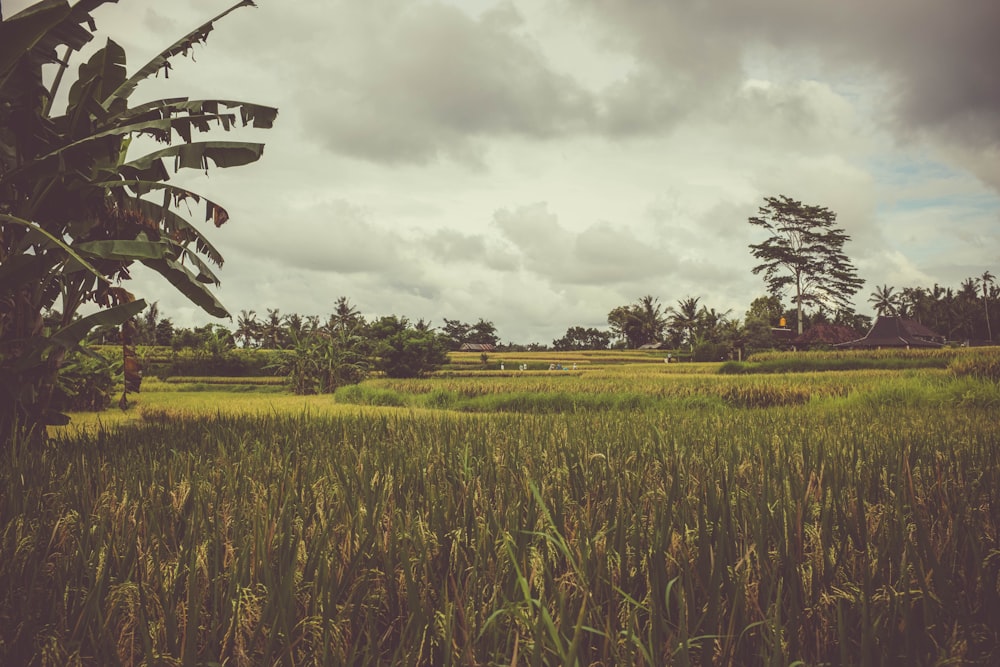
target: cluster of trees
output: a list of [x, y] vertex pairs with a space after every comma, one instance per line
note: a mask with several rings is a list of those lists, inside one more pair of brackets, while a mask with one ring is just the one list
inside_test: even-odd
[[993, 274], [985, 270], [980, 276], [966, 278], [957, 289], [936, 284], [931, 288], [915, 287], [906, 287], [899, 290], [887, 285], [877, 287], [868, 300], [878, 315], [897, 316], [913, 319], [951, 340], [972, 341], [993, 341], [993, 333], [1000, 324], [997, 316], [1000, 311], [1000, 289]]
[[[278, 309], [268, 309], [266, 318], [258, 319], [255, 311], [241, 311], [234, 332], [217, 323], [191, 329], [175, 328], [169, 318], [161, 318], [156, 303], [152, 304], [136, 321], [134, 339], [140, 344], [170, 345], [176, 350], [191, 348], [214, 354], [222, 354], [238, 346], [247, 349], [286, 351], [278, 373], [290, 376], [294, 390], [300, 393], [328, 393], [340, 385], [361, 381], [371, 368], [391, 377], [419, 377], [447, 362], [447, 352], [470, 340], [489, 342], [496, 341], [496, 329], [492, 322], [482, 320], [471, 326], [456, 320], [446, 320], [449, 325], [444, 332], [438, 332], [424, 319], [411, 324], [409, 318], [391, 315], [368, 320], [344, 297], [339, 297], [328, 317], [293, 313], [282, 315]], [[103, 330], [94, 333], [91, 340], [96, 343], [113, 342], [120, 334], [116, 331]]]
[[657, 298], [647, 294], [632, 304], [615, 307], [607, 316], [612, 335], [618, 339], [624, 347], [636, 348], [649, 344], [664, 344], [672, 348], [687, 347], [691, 352], [698, 344], [722, 342], [735, 339], [737, 332], [737, 321], [729, 317], [729, 311], [720, 312], [699, 304], [701, 297], [689, 297], [678, 301], [676, 307], [663, 307]]

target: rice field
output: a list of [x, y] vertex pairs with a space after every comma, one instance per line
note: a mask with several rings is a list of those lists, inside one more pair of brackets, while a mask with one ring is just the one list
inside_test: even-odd
[[722, 376], [715, 364], [680, 373], [673, 364], [616, 361], [571, 370], [438, 376], [423, 380], [375, 379], [331, 396], [294, 397], [265, 386], [239, 393], [197, 382], [161, 383], [128, 410], [61, 430], [41, 449], [11, 443], [0, 467], [0, 664], [433, 665], [792, 665], [1000, 664], [1000, 385], [988, 376], [933, 369]]

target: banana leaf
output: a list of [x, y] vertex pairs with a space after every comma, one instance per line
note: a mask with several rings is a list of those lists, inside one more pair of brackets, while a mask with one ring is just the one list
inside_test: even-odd
[[163, 275], [169, 282], [190, 300], [211, 315], [221, 318], [229, 318], [230, 314], [209, 289], [202, 283], [184, 266], [174, 260], [163, 258], [165, 259], [142, 260], [143, 264]]
[[104, 100], [102, 105], [108, 109], [115, 98], [127, 99], [141, 81], [162, 70], [169, 70], [171, 58], [180, 54], [185, 54], [196, 44], [205, 41], [210, 33], [214, 28], [214, 23], [239, 8], [246, 6], [256, 6], [252, 0], [242, 0], [193, 30], [156, 56], [125, 81]]

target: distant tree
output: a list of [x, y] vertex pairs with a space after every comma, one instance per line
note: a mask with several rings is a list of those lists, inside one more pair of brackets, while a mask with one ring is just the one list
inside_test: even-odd
[[285, 325], [285, 318], [282, 317], [279, 309], [275, 309], [267, 308], [267, 319], [261, 324], [260, 331], [260, 335], [261, 347], [268, 349], [283, 349], [288, 347], [290, 341]]
[[465, 343], [487, 344], [497, 346], [499, 342], [495, 325], [491, 321], [487, 321], [481, 318], [474, 324], [470, 325], [458, 320], [452, 320], [445, 318], [442, 332], [448, 346], [451, 350], [457, 350]]
[[832, 324], [849, 327], [861, 336], [871, 329], [873, 323], [871, 316], [856, 313], [852, 310], [842, 310], [837, 312]]
[[608, 315], [608, 320], [612, 333], [617, 337], [625, 341], [628, 348], [637, 348], [645, 344], [662, 341], [667, 324], [667, 316], [658, 300], [650, 295], [645, 295], [633, 304], [614, 308]]
[[803, 308], [808, 305], [823, 305], [833, 308], [845, 308], [850, 306], [850, 298], [864, 285], [850, 260], [843, 252], [843, 246], [850, 238], [843, 230], [835, 226], [836, 214], [824, 207], [806, 205], [782, 195], [765, 198], [766, 205], [759, 208], [758, 215], [748, 218], [749, 224], [762, 228], [771, 235], [764, 242], [750, 245], [752, 255], [762, 262], [753, 268], [753, 274], [763, 273], [770, 294], [779, 295], [791, 287], [793, 303], [796, 309], [798, 332], [803, 333]]
[[626, 305], [613, 308], [608, 315], [607, 320], [613, 335], [627, 347], [630, 348], [638, 347], [638, 341], [641, 335], [631, 306]]
[[293, 342], [291, 349], [282, 353], [282, 360], [278, 365], [278, 373], [286, 375], [291, 390], [297, 394], [331, 393], [341, 386], [358, 383], [367, 376], [369, 365], [365, 352], [365, 341], [358, 335], [342, 329], [332, 334], [321, 329], [309, 332]]
[[645, 295], [639, 299], [636, 309], [639, 327], [644, 344], [662, 341], [667, 324], [667, 316], [658, 300], [650, 295]]
[[471, 326], [468, 335], [468, 340], [463, 342], [494, 345], [498, 345], [499, 341], [494, 323], [491, 321], [486, 321], [481, 318]]
[[958, 338], [969, 340], [985, 338], [986, 334], [985, 326], [979, 327], [981, 308], [977, 278], [969, 277], [962, 282], [952, 301], [951, 314], [955, 329]]
[[288, 347], [290, 342], [301, 339], [310, 332], [307, 319], [297, 313], [292, 313], [287, 315], [283, 318], [284, 330], [285, 347]]
[[695, 333], [702, 320], [702, 313], [699, 309], [699, 298], [688, 298], [678, 301], [677, 308], [673, 309], [669, 319], [670, 327], [680, 333], [680, 340], [689, 346], [689, 350], [693, 350], [695, 343]]
[[200, 347], [203, 351], [215, 356], [220, 356], [233, 349], [236, 343], [235, 339], [231, 332], [225, 327], [221, 325], [210, 323], [199, 329], [194, 330], [199, 334], [201, 341]]
[[422, 331], [410, 326], [406, 317], [387, 316], [373, 322], [369, 327], [369, 336], [374, 343], [375, 367], [389, 377], [398, 378], [410, 378], [423, 376], [447, 362], [447, 344], [443, 337], [433, 331], [426, 330]]
[[444, 317], [444, 323], [442, 330], [444, 336], [450, 349], [455, 350], [459, 349], [463, 343], [468, 342], [468, 337], [471, 326], [458, 320], [452, 320]]
[[746, 355], [756, 352], [768, 350], [776, 347], [771, 325], [765, 319], [758, 317], [748, 317], [745, 322], [742, 334], [743, 347]]
[[260, 346], [262, 334], [261, 325], [257, 320], [255, 311], [250, 311], [242, 310], [237, 320], [237, 327], [234, 336], [243, 348], [254, 348]]
[[610, 343], [611, 337], [610, 333], [593, 328], [575, 326], [569, 328], [563, 337], [553, 341], [553, 349], [560, 351], [583, 350], [600, 350], [607, 349]]
[[200, 347], [203, 341], [202, 337], [195, 331], [189, 328], [177, 328], [174, 332], [171, 342], [171, 347], [176, 351], [184, 349], [196, 349]]
[[927, 290], [919, 287], [915, 288], [905, 287], [900, 290], [897, 301], [897, 308], [900, 316], [916, 320], [922, 323], [928, 319], [929, 312], [928, 311], [929, 302]]
[[146, 309], [136, 321], [136, 330], [135, 343], [143, 345], [156, 345], [156, 329], [159, 319], [159, 310], [157, 301], [148, 305]]
[[987, 269], [977, 280], [982, 289], [986, 323], [987, 327], [987, 339], [992, 342], [992, 331], [989, 312], [989, 287], [995, 283], [995, 277]]
[[713, 308], [702, 306], [699, 312], [699, 320], [696, 331], [696, 338], [706, 342], [719, 344], [723, 342], [726, 335], [731, 332], [731, 327], [728, 326], [731, 321], [729, 317], [731, 310], [721, 312], [717, 311]]
[[877, 315], [882, 316], [898, 316], [901, 304], [901, 295], [894, 292], [894, 288], [886, 285], [880, 287], [876, 287], [875, 291], [871, 294], [868, 300], [875, 310]]
[[748, 310], [747, 310], [745, 319], [758, 319], [762, 320], [770, 326], [774, 327], [778, 326], [784, 310], [780, 297], [772, 295], [758, 297], [752, 301]]
[[329, 333], [333, 333], [342, 330], [352, 331], [365, 325], [364, 318], [345, 296], [340, 296], [335, 303], [334, 311], [328, 318], [325, 328]]
[[170, 346], [174, 333], [174, 327], [172, 321], [168, 318], [162, 318], [156, 323], [155, 334], [155, 340], [154, 344], [158, 346]]

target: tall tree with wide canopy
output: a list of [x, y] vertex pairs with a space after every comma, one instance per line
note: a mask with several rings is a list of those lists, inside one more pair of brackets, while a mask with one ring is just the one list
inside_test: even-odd
[[796, 307], [799, 335], [803, 332], [803, 307], [810, 305], [826, 306], [833, 310], [850, 308], [850, 299], [864, 284], [850, 260], [843, 252], [843, 246], [851, 238], [843, 230], [835, 225], [837, 215], [825, 207], [806, 205], [783, 195], [765, 198], [765, 205], [759, 208], [758, 216], [749, 217], [748, 222], [766, 231], [770, 236], [760, 244], [750, 244], [751, 254], [762, 263], [753, 268], [753, 275], [764, 273], [765, 282], [770, 293], [778, 296], [791, 287], [792, 300]]
[[[44, 424], [60, 420], [49, 408], [52, 389], [64, 358], [94, 327], [121, 325], [146, 307], [121, 286], [136, 261], [161, 274], [178, 290], [210, 314], [221, 318], [229, 315], [207, 286], [219, 282], [209, 265], [221, 266], [223, 257], [186, 215], [189, 204], [204, 202], [204, 220], [220, 227], [230, 217], [223, 207], [190, 190], [168, 183], [170, 161], [175, 168], [233, 167], [257, 161], [263, 150], [262, 143], [193, 140], [197, 133], [243, 125], [268, 129], [277, 115], [275, 108], [228, 100], [190, 100], [184, 96], [132, 105], [130, 95], [147, 77], [170, 68], [170, 60], [206, 40], [216, 21], [238, 8], [254, 5], [243, 0], [193, 30], [129, 76], [124, 49], [110, 39], [80, 66], [63, 110], [53, 105], [72, 56], [94, 37], [93, 11], [112, 0], [44, 0], [0, 22], [0, 430], [5, 438], [42, 433]], [[132, 139], [142, 136], [166, 145], [161, 149], [137, 157]], [[61, 319], [52, 326], [43, 325], [43, 313], [58, 311]], [[95, 303], [98, 311], [78, 320], [81, 306]], [[55, 65], [54, 77], [43, 76], [44, 65]]]

